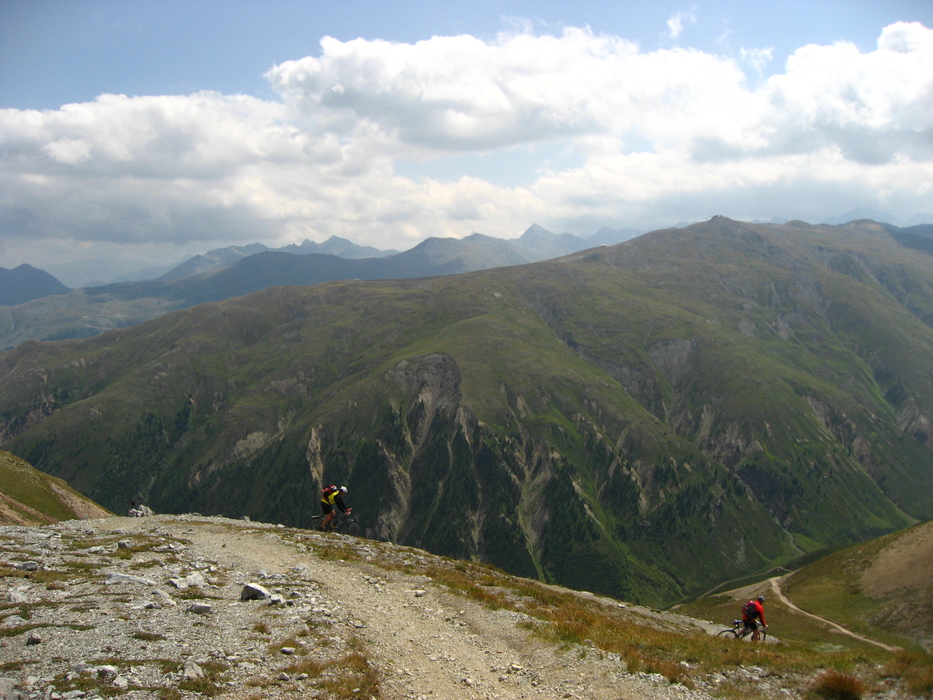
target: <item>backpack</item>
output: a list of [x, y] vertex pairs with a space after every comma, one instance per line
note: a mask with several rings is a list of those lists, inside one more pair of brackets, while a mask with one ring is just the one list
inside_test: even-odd
[[332, 485], [321, 489], [322, 498], [325, 498], [338, 490], [335, 485]]
[[754, 601], [750, 600], [744, 604], [741, 611], [743, 620], [746, 619], [753, 619], [757, 614], [757, 610]]

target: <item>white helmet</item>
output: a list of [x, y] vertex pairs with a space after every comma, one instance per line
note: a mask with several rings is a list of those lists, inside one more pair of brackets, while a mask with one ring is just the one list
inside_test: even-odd
[[339, 490], [344, 495], [348, 493], [347, 487], [345, 486], [341, 486]]

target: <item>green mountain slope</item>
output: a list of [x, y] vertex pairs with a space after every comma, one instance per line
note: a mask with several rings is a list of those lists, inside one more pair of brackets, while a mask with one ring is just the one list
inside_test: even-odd
[[796, 572], [784, 582], [783, 588], [788, 597], [805, 610], [814, 611], [855, 631], [874, 637], [886, 638], [890, 635], [919, 644], [928, 652], [933, 648], [933, 520], [838, 552]]
[[7, 448], [113, 508], [135, 497], [162, 512], [193, 510], [300, 524], [315, 510], [320, 483], [344, 482], [368, 534], [458, 557], [485, 560], [515, 573], [658, 604], [829, 546], [858, 541], [933, 515], [928, 408], [933, 398], [933, 265], [927, 256], [897, 243], [886, 229], [867, 221], [841, 227], [753, 225], [718, 218], [689, 228], [654, 232], [629, 242], [552, 261], [441, 278], [281, 288], [176, 312], [139, 326], [80, 341], [25, 344], [0, 356], [0, 438]]
[[73, 490], [63, 481], [37, 470], [21, 459], [7, 452], [0, 451], [0, 525], [35, 525], [52, 523], [61, 520], [104, 517], [110, 515], [107, 511]]
[[840, 550], [787, 574], [726, 591], [717, 591], [677, 607], [677, 612], [718, 621], [723, 624], [737, 616], [744, 602], [760, 593], [766, 596], [766, 615], [772, 635], [784, 641], [844, 645], [862, 649], [883, 647], [930, 652], [933, 647], [933, 525], [932, 520]]

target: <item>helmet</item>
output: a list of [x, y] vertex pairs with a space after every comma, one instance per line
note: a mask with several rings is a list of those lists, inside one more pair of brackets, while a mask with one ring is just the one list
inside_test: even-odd
[[762, 603], [765, 602], [765, 598], [763, 595], [759, 595], [757, 599], [758, 601]]
[[341, 486], [340, 489], [339, 489], [342, 494], [347, 494], [348, 492], [347, 487], [345, 486]]

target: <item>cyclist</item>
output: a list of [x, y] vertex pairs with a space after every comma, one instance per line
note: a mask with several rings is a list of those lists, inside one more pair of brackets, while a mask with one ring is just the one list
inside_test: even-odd
[[765, 600], [764, 596], [760, 595], [754, 600], [749, 600], [742, 608], [742, 620], [745, 628], [741, 634], [743, 638], [750, 633], [752, 634], [751, 641], [757, 641], [761, 638], [758, 629], [758, 619], [762, 627], [767, 627], [764, 614], [763, 604]]
[[335, 486], [329, 486], [321, 490], [321, 508], [324, 516], [319, 529], [324, 530], [330, 530], [335, 514], [334, 506], [339, 507], [343, 513], [348, 513], [349, 510], [344, 503], [343, 498], [348, 492], [346, 486], [337, 487]]

